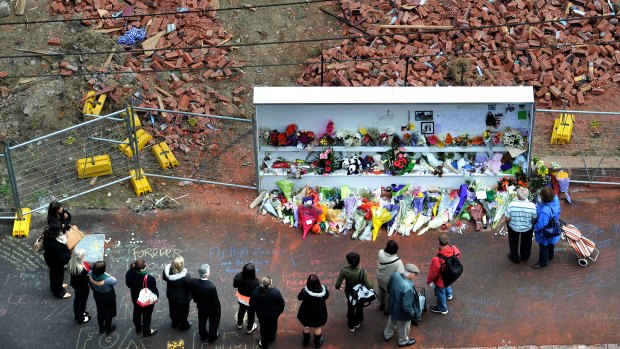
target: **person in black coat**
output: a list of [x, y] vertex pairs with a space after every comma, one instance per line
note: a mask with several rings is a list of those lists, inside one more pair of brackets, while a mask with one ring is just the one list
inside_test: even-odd
[[167, 284], [166, 294], [168, 299], [169, 307], [169, 313], [173, 328], [179, 328], [180, 332], [189, 329], [192, 324], [188, 319], [189, 310], [189, 306], [191, 299], [191, 278], [184, 266], [184, 258], [180, 256], [174, 259], [172, 263], [165, 266], [162, 278]]
[[90, 292], [89, 281], [90, 264], [84, 260], [85, 256], [85, 249], [78, 249], [74, 251], [69, 263], [69, 269], [71, 277], [70, 280], [70, 285], [73, 287], [75, 295], [73, 306], [74, 312], [74, 317], [78, 324], [83, 324], [88, 322], [91, 318], [86, 310], [87, 299]]
[[250, 299], [250, 306], [255, 309], [260, 325], [260, 333], [261, 337], [257, 344], [262, 348], [268, 348], [268, 345], [275, 341], [277, 330], [277, 324], [279, 316], [283, 313], [285, 306], [285, 302], [281, 294], [278, 289], [272, 287], [272, 279], [268, 276], [264, 276], [261, 281], [260, 287], [254, 290]]
[[[192, 278], [191, 289], [191, 294], [193, 299], [196, 304], [198, 311], [199, 325], [199, 332], [202, 342], [214, 343], [218, 339], [219, 335], [218, 329], [221, 316], [221, 307], [216, 287], [208, 278], [210, 274], [210, 268], [208, 264], [203, 264], [198, 271], [200, 279]], [[209, 329], [207, 332], [206, 325], [209, 321]]]
[[302, 302], [298, 312], [297, 317], [303, 326], [303, 337], [302, 346], [307, 347], [310, 341], [310, 333], [311, 327], [314, 331], [314, 342], [315, 348], [320, 348], [324, 341], [322, 334], [322, 327], [326, 324], [328, 315], [326, 305], [326, 301], [329, 297], [329, 293], [327, 289], [320, 281], [316, 274], [309, 274], [306, 285], [298, 295], [298, 299]]
[[70, 261], [70, 251], [66, 245], [67, 241], [65, 235], [61, 233], [61, 223], [57, 221], [52, 221], [47, 229], [45, 230], [43, 243], [45, 248], [44, 255], [44, 259], [49, 268], [50, 289], [55, 298], [67, 298], [72, 297], [70, 293], [66, 292], [65, 288], [67, 285], [63, 283], [64, 275], [64, 266]]
[[146, 277], [146, 287], [159, 297], [159, 293], [156, 286], [156, 282], [155, 278], [147, 273], [146, 269], [147, 265], [144, 259], [140, 258], [130, 264], [130, 267], [126, 274], [126, 285], [130, 290], [131, 298], [133, 305], [133, 321], [135, 328], [137, 334], [143, 333], [144, 338], [155, 334], [159, 330], [150, 328], [151, 324], [152, 316], [155, 304], [144, 307], [140, 306], [137, 302], [140, 292], [144, 287]]
[[61, 225], [63, 233], [67, 231], [71, 228], [71, 214], [66, 210], [64, 208], [60, 202], [56, 201], [52, 201], [48, 207], [48, 212], [47, 216], [48, 226], [53, 221], [58, 221]]
[[242, 271], [234, 276], [233, 287], [237, 289], [237, 296], [239, 307], [237, 315], [237, 329], [242, 330], [244, 317], [247, 310], [248, 319], [246, 334], [251, 334], [257, 327], [255, 320], [255, 311], [253, 307], [250, 307], [249, 302], [250, 297], [255, 289], [259, 287], [259, 281], [256, 277], [255, 267], [252, 263], [248, 263], [243, 266]]

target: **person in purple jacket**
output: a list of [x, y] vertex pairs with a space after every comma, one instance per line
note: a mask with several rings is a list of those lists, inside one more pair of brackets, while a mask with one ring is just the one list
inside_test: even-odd
[[540, 195], [542, 203], [537, 208], [537, 220], [534, 226], [534, 230], [536, 242], [539, 244], [539, 261], [531, 267], [534, 269], [538, 269], [546, 267], [548, 265], [548, 261], [554, 259], [554, 248], [560, 239], [560, 235], [552, 237], [545, 237], [543, 233], [544, 229], [553, 218], [560, 219], [561, 209], [559, 200], [552, 188], [546, 187], [541, 190]]

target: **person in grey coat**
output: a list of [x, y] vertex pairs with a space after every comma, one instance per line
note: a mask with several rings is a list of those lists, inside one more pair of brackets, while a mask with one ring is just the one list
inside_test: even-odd
[[385, 305], [389, 303], [389, 294], [387, 290], [388, 283], [392, 275], [397, 272], [400, 273], [404, 273], [404, 266], [402, 261], [397, 254], [399, 247], [395, 240], [388, 240], [385, 248], [380, 250], [379, 251], [378, 256], [377, 279], [379, 287], [378, 297], [380, 304], [379, 310], [384, 312], [384, 315], [389, 315]]
[[388, 290], [390, 294], [390, 298], [388, 306], [389, 317], [384, 332], [384, 337], [385, 341], [389, 341], [394, 335], [394, 328], [397, 327], [398, 331], [398, 347], [410, 346], [416, 343], [416, 339], [410, 339], [409, 334], [411, 323], [416, 317], [416, 310], [414, 307], [414, 298], [415, 294], [413, 280], [416, 275], [419, 274], [419, 268], [415, 265], [410, 263], [405, 266], [405, 273], [394, 273], [390, 279], [388, 286]]

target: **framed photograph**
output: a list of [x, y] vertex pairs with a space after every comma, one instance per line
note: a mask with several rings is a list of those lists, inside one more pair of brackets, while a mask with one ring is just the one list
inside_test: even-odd
[[424, 134], [434, 134], [434, 122], [422, 122], [421, 125], [421, 133]]
[[433, 111], [415, 111], [415, 121], [433, 121]]

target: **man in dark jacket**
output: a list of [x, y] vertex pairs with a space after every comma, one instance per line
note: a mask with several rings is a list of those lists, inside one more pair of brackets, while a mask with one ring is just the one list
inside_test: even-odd
[[[191, 294], [192, 298], [197, 305], [199, 322], [199, 332], [202, 342], [214, 343], [219, 337], [218, 327], [220, 322], [221, 312], [221, 307], [216, 287], [208, 278], [210, 273], [210, 268], [208, 264], [203, 264], [198, 271], [200, 279], [192, 278], [191, 289]], [[209, 321], [209, 331], [206, 330], [206, 325]]]
[[405, 266], [405, 273], [400, 273], [396, 272], [391, 277], [388, 284], [388, 291], [390, 295], [388, 306], [389, 317], [384, 332], [384, 337], [385, 341], [389, 341], [394, 335], [394, 328], [398, 327], [398, 347], [412, 346], [417, 341], [408, 337], [410, 329], [411, 321], [414, 321], [417, 317], [419, 309], [414, 308], [414, 297], [417, 295], [414, 288], [413, 279], [419, 272], [419, 268], [413, 264], [410, 263]]

